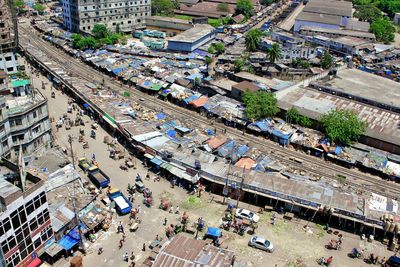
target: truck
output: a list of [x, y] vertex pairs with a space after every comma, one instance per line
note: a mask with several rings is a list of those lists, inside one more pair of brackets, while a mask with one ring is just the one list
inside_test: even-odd
[[101, 188], [103, 188], [107, 187], [110, 183], [110, 179], [101, 169], [96, 166], [92, 166], [87, 170], [89, 179], [98, 187]]
[[109, 192], [108, 194], [111, 201], [115, 202], [115, 207], [118, 213], [122, 215], [129, 213], [131, 213], [130, 212], [132, 208], [132, 204], [122, 193], [119, 189], [114, 188], [114, 189], [109, 190]]
[[85, 157], [78, 159], [78, 165], [82, 170], [86, 172], [89, 169], [93, 167], [93, 163], [92, 165]]

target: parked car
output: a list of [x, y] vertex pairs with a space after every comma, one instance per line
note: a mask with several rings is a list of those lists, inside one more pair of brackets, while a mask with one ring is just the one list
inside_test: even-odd
[[237, 209], [236, 212], [236, 217], [244, 219], [248, 219], [256, 223], [259, 221], [259, 216], [251, 211], [244, 209]]
[[274, 251], [274, 247], [272, 243], [268, 240], [262, 237], [256, 236], [252, 236], [249, 241], [248, 245], [251, 247], [257, 248], [263, 250], [270, 252], [272, 252]]

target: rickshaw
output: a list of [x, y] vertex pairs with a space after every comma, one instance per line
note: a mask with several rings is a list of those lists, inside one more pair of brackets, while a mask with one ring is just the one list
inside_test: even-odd
[[94, 139], [96, 139], [96, 132], [93, 130], [91, 130], [91, 134], [90, 137]]
[[135, 184], [135, 186], [138, 192], [143, 193], [145, 189], [145, 187], [143, 183], [144, 182], [138, 181], [136, 181]]

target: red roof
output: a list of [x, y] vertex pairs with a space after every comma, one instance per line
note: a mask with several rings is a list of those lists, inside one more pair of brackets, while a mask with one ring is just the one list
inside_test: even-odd
[[204, 106], [208, 101], [208, 97], [206, 96], [201, 96], [201, 97], [195, 100], [190, 102], [190, 104], [194, 106], [196, 108], [198, 108]]
[[215, 149], [222, 145], [227, 141], [227, 137], [225, 136], [215, 136], [211, 138], [206, 142], [211, 149]]
[[251, 169], [251, 168], [255, 163], [255, 161], [249, 158], [242, 158], [234, 165], [241, 168], [250, 169]]

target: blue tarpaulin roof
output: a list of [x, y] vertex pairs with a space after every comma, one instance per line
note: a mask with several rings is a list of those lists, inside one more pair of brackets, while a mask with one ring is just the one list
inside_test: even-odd
[[187, 104], [193, 101], [198, 99], [200, 97], [197, 95], [193, 95], [189, 97], [184, 99], [183, 101]]
[[230, 141], [226, 143], [218, 149], [218, 155], [222, 157], [226, 157], [234, 148], [236, 144], [236, 141], [232, 140], [230, 140]]
[[272, 122], [268, 119], [263, 119], [265, 120], [258, 121], [251, 124], [253, 126], [257, 127], [263, 132], [267, 132], [269, 127], [271, 123]]
[[176, 126], [175, 129], [176, 130], [182, 133], [187, 133], [191, 132], [191, 129], [181, 126]]
[[176, 132], [175, 130], [168, 130], [167, 133], [167, 135], [171, 137], [175, 137], [177, 133]]
[[163, 119], [167, 116], [163, 113], [158, 113], [156, 116], [157, 119]]
[[125, 70], [125, 68], [116, 68], [118, 69], [114, 69], [113, 72], [115, 75], [116, 75]]
[[221, 235], [221, 230], [219, 228], [213, 227], [208, 227], [207, 231], [207, 235], [216, 237], [220, 237]]
[[[74, 246], [80, 241], [80, 237], [79, 233], [78, 226], [77, 226], [71, 230], [68, 234], [64, 236], [58, 241], [59, 245], [63, 247], [65, 250], [69, 250]], [[82, 230], [86, 230], [87, 228], [81, 223], [80, 222], [80, 226]]]
[[158, 166], [160, 166], [163, 162], [164, 164], [164, 161], [156, 157], [155, 157], [149, 161]]

